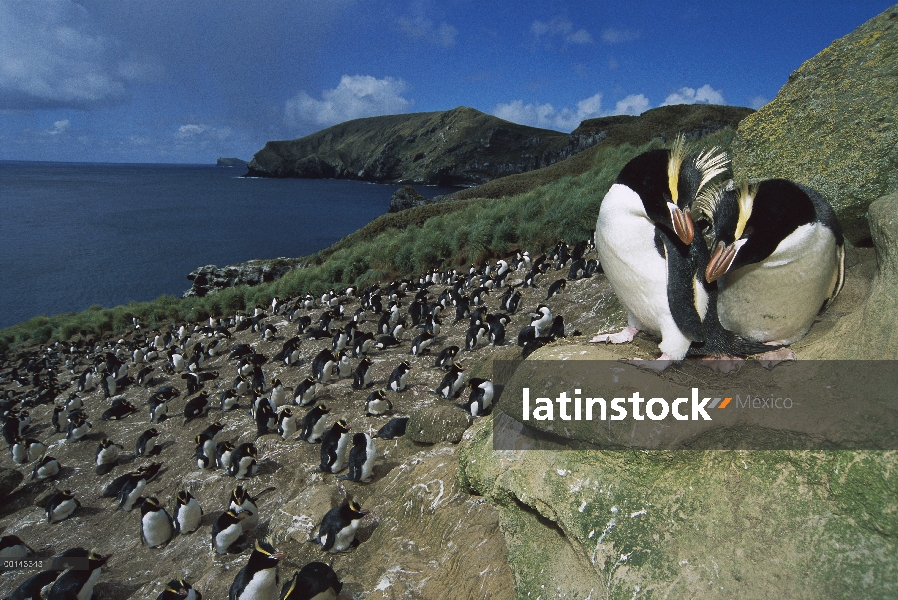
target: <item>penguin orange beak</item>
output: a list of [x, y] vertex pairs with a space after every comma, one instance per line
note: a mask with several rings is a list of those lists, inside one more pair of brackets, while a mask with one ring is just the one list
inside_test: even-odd
[[278, 560], [282, 560], [286, 558], [286, 553], [281, 551], [280, 551], [273, 553], [272, 557]]
[[692, 238], [695, 237], [695, 225], [692, 221], [692, 215], [671, 202], [667, 204], [670, 209], [670, 219], [674, 227], [674, 231], [683, 243], [687, 245], [692, 244]]
[[741, 245], [733, 244], [727, 247], [724, 242], [720, 241], [711, 257], [709, 262], [705, 270], [705, 278], [708, 283], [714, 282], [728, 271], [733, 262]]

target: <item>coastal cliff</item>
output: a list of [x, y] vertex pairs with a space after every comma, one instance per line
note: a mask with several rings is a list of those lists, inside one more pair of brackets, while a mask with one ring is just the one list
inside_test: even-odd
[[380, 183], [408, 183], [465, 186], [477, 185], [502, 176], [525, 172], [551, 165], [593, 145], [602, 139], [600, 135], [587, 131], [570, 134], [518, 125], [470, 108], [460, 107], [448, 111], [384, 116], [352, 120], [296, 140], [268, 142], [249, 163], [247, 176], [263, 177], [334, 178], [363, 180]]

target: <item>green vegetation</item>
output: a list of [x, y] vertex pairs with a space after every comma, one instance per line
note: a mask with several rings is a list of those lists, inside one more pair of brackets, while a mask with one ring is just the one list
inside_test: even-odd
[[[663, 145], [658, 140], [639, 146], [603, 146], [595, 153], [592, 167], [581, 175], [567, 176], [525, 193], [501, 199], [475, 199], [429, 205], [379, 217], [367, 226], [311, 257], [306, 267], [296, 269], [276, 281], [252, 287], [229, 288], [205, 296], [180, 299], [165, 295], [153, 301], [108, 308], [94, 306], [83, 312], [38, 317], [0, 331], [0, 350], [67, 339], [83, 331], [92, 335], [125, 332], [132, 326], [132, 317], [138, 317], [143, 327], [156, 327], [168, 322], [205, 320], [210, 316], [231, 315], [257, 305], [268, 305], [273, 297], [293, 297], [309, 293], [318, 295], [329, 289], [352, 285], [363, 287], [393, 278], [415, 276], [434, 267], [463, 267], [471, 263], [508, 255], [521, 247], [537, 253], [550, 249], [560, 240], [575, 242], [587, 238], [593, 230], [601, 200], [622, 167], [637, 154]], [[695, 142], [696, 149], [717, 146], [729, 148], [735, 131], [726, 128]]]

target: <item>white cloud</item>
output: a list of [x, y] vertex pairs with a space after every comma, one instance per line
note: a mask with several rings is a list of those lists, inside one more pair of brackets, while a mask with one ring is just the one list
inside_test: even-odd
[[601, 35], [602, 41], [608, 44], [614, 44], [632, 41], [638, 39], [640, 36], [639, 32], [625, 29], [619, 29], [607, 28], [603, 30]]
[[126, 64], [116, 41], [92, 32], [92, 23], [88, 11], [70, 0], [58, 0], [54, 2], [0, 2], [0, 109], [86, 108], [123, 102], [128, 96], [127, 84], [145, 70], [140, 63], [132, 60]]
[[613, 114], [618, 115], [638, 115], [644, 112], [650, 108], [650, 104], [648, 98], [642, 94], [629, 95], [617, 102]]
[[54, 122], [54, 128], [46, 133], [50, 135], [59, 135], [65, 133], [70, 127], [70, 121], [67, 119], [63, 120], [59, 120]]
[[431, 20], [420, 17], [414, 19], [403, 16], [399, 18], [398, 23], [400, 30], [412, 39], [419, 40], [427, 40], [431, 45], [447, 48], [451, 47], [455, 45], [458, 32], [456, 28], [444, 22], [435, 27]]
[[542, 21], [536, 20], [531, 24], [530, 32], [537, 40], [547, 42], [551, 39], [555, 38], [559, 38], [568, 43], [577, 44], [591, 44], [593, 41], [592, 35], [584, 29], [579, 29], [575, 30], [571, 20], [557, 16], [548, 21]]
[[763, 96], [759, 95], [754, 97], [750, 100], [749, 106], [754, 109], [758, 110], [769, 102], [770, 100]]
[[525, 104], [520, 99], [506, 104], [499, 104], [493, 109], [493, 114], [500, 118], [517, 123], [537, 127], [571, 132], [585, 119], [602, 116], [601, 107], [602, 94], [598, 93], [577, 103], [576, 109], [566, 108], [556, 109], [550, 104]]
[[352, 76], [344, 75], [336, 88], [323, 91], [321, 100], [314, 99], [303, 90], [285, 103], [285, 121], [290, 127], [317, 126], [328, 126], [356, 118], [403, 113], [408, 111], [412, 103], [401, 95], [407, 87], [404, 81], [387, 77], [381, 80], [371, 76]]
[[233, 137], [233, 130], [228, 127], [214, 127], [202, 124], [189, 124], [180, 126], [178, 130], [174, 135], [175, 139], [180, 142], [198, 142], [202, 143], [223, 141]]
[[708, 84], [697, 89], [686, 87], [681, 88], [677, 91], [667, 96], [661, 106], [680, 104], [694, 104], [698, 103], [721, 104], [726, 103], [720, 90], [715, 90]]

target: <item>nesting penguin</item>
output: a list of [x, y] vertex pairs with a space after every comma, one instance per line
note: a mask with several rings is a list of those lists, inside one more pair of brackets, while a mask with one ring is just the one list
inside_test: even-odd
[[166, 545], [171, 540], [173, 533], [172, 519], [165, 509], [164, 504], [154, 497], [150, 497], [145, 499], [141, 507], [141, 539], [149, 548], [158, 548]]
[[488, 415], [491, 410], [494, 393], [494, 388], [491, 381], [480, 378], [473, 378], [468, 381], [467, 385], [471, 391], [468, 401], [460, 406], [475, 417]]
[[627, 343], [632, 340], [638, 330], [643, 330], [661, 337], [659, 347], [662, 352], [658, 365], [662, 368], [684, 358], [692, 342], [703, 341], [702, 321], [707, 310], [708, 295], [688, 257], [695, 234], [694, 224], [688, 209], [711, 181], [727, 169], [727, 155], [716, 148], [688, 156], [685, 143], [680, 136], [671, 150], [653, 150], [639, 155], [626, 164], [602, 201], [595, 231], [597, 254], [615, 293], [628, 314], [628, 326], [620, 333], [595, 336], [591, 342]]
[[301, 434], [301, 438], [309, 443], [316, 443], [320, 442], [325, 431], [326, 421], [323, 417], [330, 412], [328, 407], [324, 404], [320, 404], [309, 411], [303, 418]]
[[323, 519], [318, 534], [315, 540], [322, 545], [323, 550], [333, 553], [342, 552], [348, 549], [356, 542], [355, 535], [363, 517], [370, 512], [363, 509], [355, 501], [351, 501], [346, 504], [330, 509]]
[[102, 572], [102, 567], [112, 555], [103, 556], [90, 552], [88, 556], [88, 564], [86, 569], [68, 569], [57, 578], [50, 589], [47, 600], [88, 600], [92, 597], [94, 588]]
[[214, 551], [218, 554], [226, 554], [233, 545], [240, 539], [243, 534], [243, 528], [241, 522], [247, 515], [244, 513], [239, 515], [236, 511], [228, 510], [220, 515], [216, 520], [212, 528], [212, 539], [211, 544]]
[[392, 404], [384, 390], [377, 390], [370, 393], [367, 398], [365, 403], [366, 409], [366, 416], [377, 416], [382, 415], [393, 408]]
[[195, 498], [186, 490], [180, 490], [176, 496], [176, 506], [172, 520], [175, 530], [180, 534], [185, 534], [194, 532], [199, 528], [204, 512]]
[[398, 437], [405, 435], [409, 418], [410, 417], [398, 417], [392, 419], [378, 430], [378, 432], [372, 437], [387, 440], [392, 440]]
[[202, 600], [202, 596], [200, 592], [196, 590], [182, 578], [178, 578], [168, 582], [165, 587], [156, 600]]
[[804, 337], [818, 315], [835, 299], [843, 286], [845, 252], [842, 228], [834, 211], [828, 202], [812, 189], [785, 179], [772, 179], [753, 184], [728, 185], [705, 210], [712, 219], [715, 237], [713, 252], [704, 274], [708, 282], [718, 281], [717, 309], [721, 325], [750, 340], [788, 346]]
[[389, 378], [387, 386], [390, 390], [397, 392], [402, 392], [407, 389], [408, 381], [408, 376], [411, 369], [411, 364], [407, 361], [402, 361], [392, 372]]
[[34, 550], [16, 535], [8, 535], [0, 538], [0, 558], [25, 558], [30, 555], [34, 555]]
[[81, 506], [80, 502], [75, 498], [74, 493], [70, 490], [65, 490], [56, 493], [48, 499], [45, 509], [48, 523], [57, 523], [70, 517], [77, 508]]

